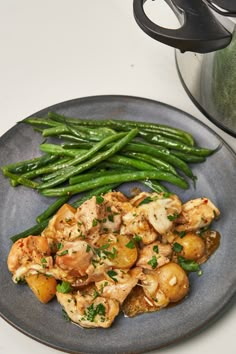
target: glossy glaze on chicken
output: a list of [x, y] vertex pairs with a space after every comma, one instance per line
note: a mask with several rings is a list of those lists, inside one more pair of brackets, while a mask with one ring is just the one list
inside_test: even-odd
[[208, 198], [199, 198], [183, 204], [176, 194], [143, 192], [130, 199], [120, 192], [111, 192], [102, 196], [90, 198], [76, 210], [67, 204], [63, 205], [50, 221], [46, 229], [38, 236], [29, 236], [14, 243], [8, 257], [8, 267], [13, 276], [14, 283], [25, 280], [41, 302], [45, 303], [51, 300], [55, 295], [70, 319], [83, 327], [109, 327], [121, 310], [130, 317], [143, 312], [156, 311], [182, 299], [188, 294], [189, 288], [188, 272], [193, 270], [201, 274], [200, 264], [206, 261], [217, 247], [212, 246], [218, 238], [218, 233], [214, 231], [205, 231], [220, 214], [218, 209]]

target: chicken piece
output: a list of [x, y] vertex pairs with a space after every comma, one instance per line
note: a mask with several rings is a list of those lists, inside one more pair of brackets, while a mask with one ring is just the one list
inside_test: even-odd
[[125, 213], [130, 212], [128, 211], [132, 210], [132, 206], [126, 196], [120, 192], [109, 192], [105, 194], [104, 193], [103, 199], [104, 197], [104, 200], [107, 204], [116, 208], [118, 212], [122, 215]]
[[57, 266], [63, 270], [67, 271], [69, 275], [76, 277], [81, 277], [86, 275], [86, 271], [90, 265], [93, 257], [93, 252], [90, 246], [87, 242], [79, 240], [79, 241], [70, 242], [66, 242], [62, 245], [60, 249], [56, 254], [55, 262]]
[[172, 249], [170, 245], [168, 244], [163, 244], [157, 241], [156, 241], [140, 250], [139, 255], [138, 262], [137, 260], [136, 265], [143, 268], [152, 270], [162, 266], [170, 261], [169, 258], [170, 257], [172, 253]]
[[145, 275], [141, 281], [141, 285], [145, 294], [145, 299], [147, 303], [151, 306], [154, 306], [160, 308], [167, 307], [170, 302], [169, 298], [168, 298], [162, 290], [159, 285], [159, 277], [157, 272], [147, 270], [149, 271], [145, 271]]
[[106, 274], [107, 270], [111, 268], [112, 263], [110, 262], [108, 258], [104, 259], [98, 255], [95, 248], [91, 247], [87, 242], [81, 240], [77, 241], [69, 242], [64, 242], [61, 246], [60, 250], [56, 253], [55, 262], [55, 266], [50, 270], [52, 275], [57, 279], [58, 279], [70, 282], [74, 287], [79, 287], [84, 286], [91, 283], [91, 282], [98, 281], [104, 278], [104, 274]]
[[100, 206], [96, 201], [96, 197], [95, 196], [90, 199], [86, 201], [78, 208], [76, 212], [75, 217], [79, 226], [79, 227], [83, 228], [83, 233], [87, 238], [90, 234], [90, 238], [92, 242], [95, 236], [95, 238], [96, 238], [101, 226], [100, 227], [100, 222], [102, 219], [101, 207]]
[[173, 226], [175, 218], [178, 216], [181, 211], [182, 207], [181, 202], [177, 196], [173, 194], [165, 198], [165, 194], [149, 193], [143, 192], [138, 195], [131, 200], [131, 204], [134, 205], [133, 210], [127, 213], [123, 216], [123, 225], [121, 229], [122, 234], [126, 233], [127, 234], [137, 235], [141, 236], [144, 244], [149, 244], [155, 241], [159, 234], [163, 234], [170, 230]]
[[95, 283], [99, 293], [104, 297], [108, 298], [115, 299], [121, 304], [122, 304], [130, 292], [136, 285], [142, 276], [142, 269], [139, 267], [135, 267], [129, 271], [125, 271], [117, 269], [113, 271], [113, 275], [112, 278], [108, 277], [104, 280]]
[[207, 198], [196, 198], [198, 199], [191, 200], [184, 204], [183, 203], [182, 210], [180, 217], [175, 222], [179, 224], [176, 228], [177, 232], [186, 231], [195, 231], [207, 226], [211, 224], [213, 220], [219, 217], [220, 213], [219, 209]]
[[148, 221], [159, 234], [164, 234], [171, 229], [176, 218], [180, 213], [182, 209], [182, 204], [180, 200], [177, 195], [171, 194], [166, 197], [164, 193], [156, 194], [158, 193], [151, 193], [153, 194], [148, 194], [146, 198], [142, 200], [137, 209], [143, 211]]
[[50, 257], [51, 251], [47, 239], [43, 238], [39, 236], [28, 236], [28, 237], [20, 239], [13, 244], [9, 253], [7, 262], [9, 271], [13, 274], [13, 281], [17, 282], [21, 278], [25, 276], [27, 272], [31, 270], [45, 271], [45, 267], [51, 266], [52, 262], [52, 257]]
[[137, 235], [142, 238], [142, 242], [145, 244], [149, 244], [153, 242], [157, 239], [158, 235], [158, 234], [155, 229], [151, 226], [147, 219], [146, 214], [143, 210], [138, 210], [138, 208], [133, 208], [130, 212], [126, 213], [123, 217], [123, 224], [121, 227], [120, 233], [123, 235], [130, 235], [134, 236]]
[[89, 295], [84, 295], [79, 291], [75, 294], [69, 293], [65, 294], [57, 292], [56, 294], [58, 302], [62, 305], [67, 314], [72, 321], [78, 324], [83, 327], [90, 328], [94, 328], [99, 327], [106, 328], [110, 327], [115, 318], [119, 313], [119, 303], [116, 299], [111, 299], [99, 296], [94, 299], [94, 296]]
[[72, 207], [68, 204], [64, 204], [52, 218], [49, 222], [48, 226], [44, 230], [42, 233], [42, 236], [54, 241], [55, 242], [59, 242], [65, 240], [73, 240], [79, 237], [84, 238], [84, 233], [79, 226], [75, 217], [76, 209]]

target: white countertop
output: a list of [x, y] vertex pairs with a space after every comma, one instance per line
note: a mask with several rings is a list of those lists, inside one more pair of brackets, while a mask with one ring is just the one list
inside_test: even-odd
[[[218, 133], [236, 150], [236, 140], [213, 125], [198, 111], [186, 94], [178, 78], [174, 58], [174, 50], [151, 39], [140, 30], [133, 17], [132, 0], [71, 0], [67, 1], [57, 0], [7, 0], [0, 0], [0, 105], [1, 109], [0, 128], [0, 136], [21, 119], [43, 108], [59, 102], [79, 97], [108, 94], [118, 94], [145, 97], [170, 104], [188, 112], [202, 121]], [[234, 304], [216, 323], [203, 332], [179, 344], [155, 352], [161, 354], [200, 354], [218, 354], [224, 352], [231, 354], [236, 352], [235, 332], [236, 328], [236, 304]], [[0, 353], [9, 354], [55, 354], [59, 351], [47, 347], [25, 336], [0, 319]], [[165, 24], [172, 24], [176, 21], [163, 4], [160, 7], [160, 17]]]

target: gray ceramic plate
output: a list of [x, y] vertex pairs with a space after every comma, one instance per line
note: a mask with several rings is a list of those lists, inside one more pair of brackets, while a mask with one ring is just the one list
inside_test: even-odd
[[[208, 196], [221, 209], [222, 217], [214, 226], [220, 231], [222, 238], [220, 248], [203, 267], [204, 275], [200, 277], [193, 273], [190, 278], [191, 288], [189, 296], [177, 306], [154, 313], [141, 315], [131, 319], [119, 316], [112, 327], [108, 329], [83, 329], [64, 320], [62, 316], [61, 307], [54, 301], [46, 305], [41, 305], [25, 285], [14, 285], [6, 265], [7, 254], [11, 246], [10, 236], [35, 224], [35, 217], [49, 205], [49, 200], [24, 187], [10, 188], [8, 181], [1, 176], [0, 199], [1, 203], [0, 216], [0, 260], [1, 264], [0, 281], [1, 286], [0, 307], [0, 312], [3, 318], [15, 327], [27, 335], [45, 344], [64, 351], [74, 353], [139, 353], [156, 349], [191, 335], [206, 326], [223, 311], [234, 295], [236, 288], [236, 274], [235, 270], [236, 258], [235, 216], [236, 204], [235, 191], [236, 169], [236, 158], [234, 154], [224, 141], [211, 130], [200, 122], [187, 114], [174, 108], [161, 103], [139, 98], [120, 96], [99, 96], [78, 99], [58, 104], [38, 112], [36, 116], [42, 116], [50, 110], [69, 116], [98, 119], [103, 118], [115, 118], [158, 122], [186, 129], [194, 135], [198, 144], [212, 148], [222, 145], [218, 152], [208, 159], [207, 163], [196, 165], [193, 169], [198, 178], [196, 190], [192, 187], [187, 191], [171, 189], [179, 194], [183, 201], [201, 196]], [[42, 139], [38, 133], [34, 132], [30, 126], [19, 124], [8, 131], [0, 140], [0, 165], [29, 158], [39, 154], [38, 146]], [[126, 186], [124, 190], [128, 191], [130, 186]]]

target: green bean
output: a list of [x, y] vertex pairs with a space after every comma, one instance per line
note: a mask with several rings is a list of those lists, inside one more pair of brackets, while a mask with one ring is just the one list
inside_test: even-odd
[[[109, 175], [113, 175], [117, 174], [117, 170], [113, 171], [112, 170], [108, 171], [96, 171], [84, 174], [79, 174], [78, 176], [74, 176], [69, 179], [69, 184], [71, 185], [78, 184], [78, 183], [90, 180], [94, 178], [97, 178], [103, 176]], [[121, 172], [131, 172], [134, 170], [128, 170], [127, 169], [124, 171]], [[119, 168], [120, 169], [121, 169], [120, 165]]]
[[146, 181], [142, 181], [140, 182], [147, 186], [154, 191], [158, 193], [163, 192], [168, 192], [168, 189], [156, 181], [150, 180], [144, 180]]
[[[69, 150], [70, 152], [75, 154], [74, 160], [73, 158], [68, 164], [68, 168], [70, 166], [75, 166], [84, 161], [87, 160], [93, 156], [97, 152], [107, 145], [108, 144], [122, 138], [126, 136], [126, 133], [117, 133], [115, 134], [107, 137], [92, 146], [91, 149], [83, 151], [84, 150], [79, 150], [82, 152], [80, 154], [76, 154], [77, 151], [80, 151], [78, 150]], [[58, 176], [61, 174], [61, 170], [54, 173], [45, 177], [44, 180], [45, 181], [49, 180]], [[62, 148], [64, 150], [63, 151], [67, 152], [67, 150]]]
[[164, 161], [166, 161], [183, 172], [185, 173], [185, 175], [193, 179], [194, 179], [194, 176], [191, 170], [187, 164], [187, 163], [180, 159], [176, 156], [172, 155], [169, 150], [165, 148], [161, 149], [153, 147], [152, 145], [144, 144], [133, 143], [129, 143], [123, 150], [124, 151], [130, 151], [139, 152], [151, 155], [159, 158], [163, 160]]
[[63, 196], [59, 198], [53, 203], [42, 213], [36, 217], [37, 224], [38, 223], [40, 223], [47, 219], [52, 215], [64, 204], [70, 199], [70, 196]]
[[171, 154], [172, 154], [178, 157], [184, 161], [188, 163], [199, 163], [204, 162], [206, 161], [206, 157], [194, 155], [189, 154], [174, 150], [170, 150]]
[[72, 135], [81, 139], [86, 139], [94, 141], [99, 141], [104, 138], [108, 136], [112, 135], [116, 133], [114, 130], [104, 127], [105, 128], [98, 128], [94, 129], [82, 126], [83, 127], [75, 127], [71, 125], [60, 125], [53, 127], [45, 129], [44, 129], [42, 134], [44, 137], [53, 136], [57, 136], [61, 134], [72, 134]]
[[41, 232], [47, 227], [49, 220], [44, 220], [43, 222], [35, 225], [22, 232], [15, 235], [11, 237], [10, 238], [12, 242], [16, 242], [18, 240], [22, 238], [24, 238], [30, 235], [40, 235]]
[[70, 124], [77, 124], [89, 126], [106, 126], [114, 128], [120, 128], [124, 127], [133, 128], [137, 128], [140, 130], [148, 129], [154, 132], [156, 131], [158, 132], [162, 131], [163, 132], [168, 132], [179, 137], [183, 137], [190, 146], [194, 146], [194, 140], [191, 134], [178, 128], [174, 128], [169, 126], [160, 124], [147, 122], [140, 122], [125, 120], [95, 120], [89, 119], [69, 118], [54, 112], [49, 112], [48, 115], [49, 118], [59, 122], [64, 122], [65, 120]]
[[156, 167], [156, 168], [164, 170], [174, 174], [178, 174], [177, 173], [174, 167], [168, 163], [162, 160], [149, 155], [135, 152], [125, 152], [124, 155], [129, 157], [129, 156], [140, 160], [148, 163]]
[[107, 159], [108, 162], [124, 165], [130, 167], [132, 167], [139, 170], [157, 170], [157, 168], [150, 164], [146, 162], [132, 158], [125, 156], [116, 154], [116, 155], [113, 156]]
[[86, 150], [82, 150], [77, 149], [77, 151], [72, 150], [68, 149], [65, 149], [59, 145], [53, 144], [49, 144], [45, 143], [40, 145], [40, 150], [44, 152], [49, 153], [53, 155], [64, 156], [68, 156], [73, 157], [77, 156], [86, 152]]
[[151, 143], [156, 143], [167, 148], [173, 149], [192, 154], [192, 155], [203, 156], [203, 157], [211, 155], [211, 154], [215, 151], [210, 149], [204, 148], [200, 148], [193, 146], [186, 145], [167, 138], [165, 138], [160, 135], [155, 135], [147, 133], [147, 134], [142, 133], [142, 137], [147, 141]]
[[68, 150], [73, 149], [71, 150], [78, 149], [89, 149], [93, 147], [95, 145], [91, 142], [87, 141], [82, 141], [84, 142], [77, 142], [79, 143], [74, 142], [70, 143], [62, 143], [61, 146], [65, 149], [70, 149]]
[[66, 181], [69, 178], [73, 176], [91, 168], [101, 162], [105, 160], [115, 154], [120, 150], [130, 141], [137, 135], [138, 131], [137, 129], [133, 129], [124, 137], [117, 142], [109, 149], [94, 156], [89, 160], [77, 166], [69, 167], [65, 169], [64, 168], [63, 174], [45, 183], [42, 183], [38, 188], [39, 190], [52, 187], [62, 183]]
[[56, 126], [61, 125], [61, 123], [54, 120], [49, 119], [47, 118], [29, 117], [21, 121], [23, 123], [25, 123], [34, 126], [41, 126], [52, 127]]
[[[17, 175], [10, 172], [6, 169], [3, 169], [3, 174], [8, 177], [12, 180], [19, 184], [23, 185], [29, 188], [35, 189], [40, 185], [36, 182], [34, 182], [26, 178], [21, 176], [22, 175]], [[11, 185], [14, 186], [14, 184]]]
[[71, 135], [67, 134], [61, 134], [57, 137], [60, 139], [67, 140], [65, 141], [79, 142], [77, 143], [82, 142], [86, 142], [89, 140], [81, 138]]
[[166, 181], [175, 185], [183, 189], [188, 189], [188, 183], [182, 178], [167, 172], [158, 170], [154, 171], [147, 170], [145, 171], [135, 171], [131, 173], [124, 173], [108, 176], [100, 177], [95, 179], [70, 186], [63, 187], [59, 188], [51, 188], [41, 190], [41, 193], [46, 196], [56, 196], [71, 195], [82, 192], [108, 184], [113, 183], [119, 183], [135, 181], [141, 181], [147, 179], [152, 179], [157, 180]]
[[43, 166], [47, 165], [47, 164], [55, 161], [59, 158], [58, 157], [49, 155], [42, 155], [42, 156], [28, 160], [18, 162], [6, 165], [1, 167], [2, 169], [5, 168], [10, 172], [14, 173], [19, 174], [25, 173], [36, 169]]
[[20, 176], [28, 179], [32, 179], [44, 174], [50, 173], [54, 171], [67, 166], [67, 162], [71, 160], [71, 158], [70, 157], [66, 157], [64, 158], [60, 158], [59, 161], [57, 161], [54, 163], [50, 165], [44, 166], [32, 171], [30, 171], [26, 173]]

